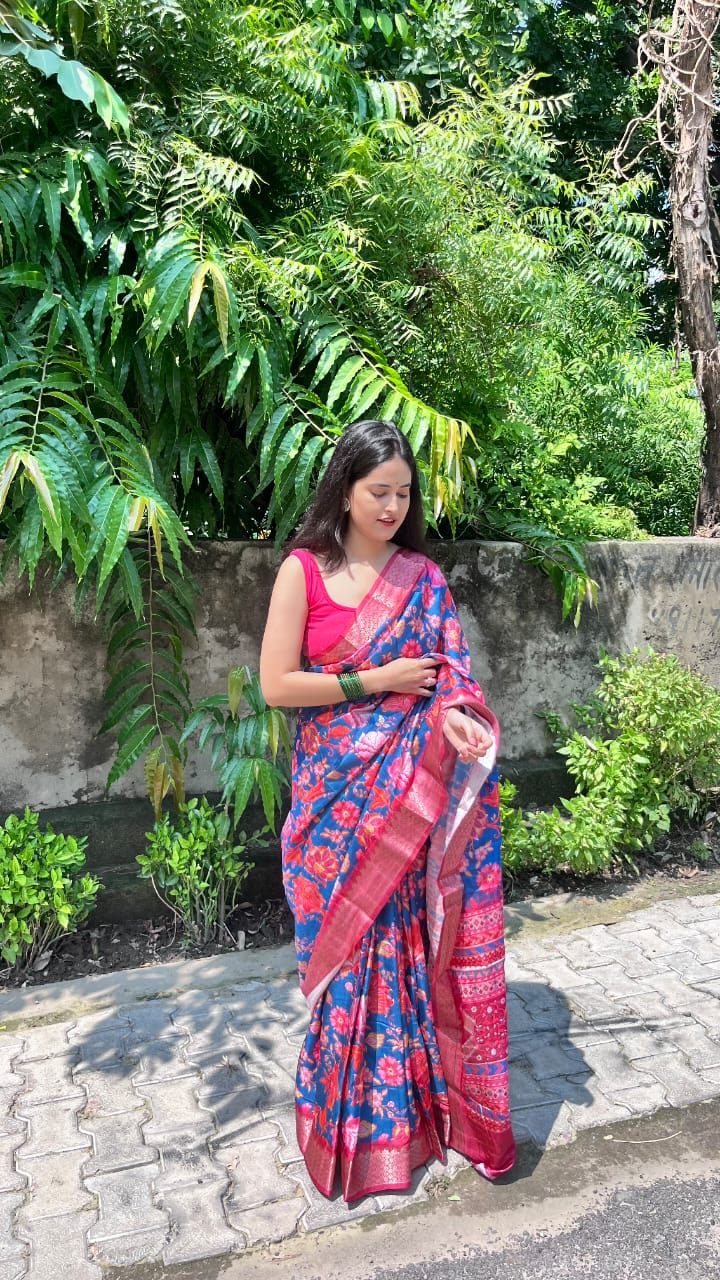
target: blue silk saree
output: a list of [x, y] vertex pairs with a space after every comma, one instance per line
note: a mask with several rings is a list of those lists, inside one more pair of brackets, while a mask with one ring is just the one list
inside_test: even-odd
[[298, 1066], [296, 1096], [297, 1139], [316, 1187], [330, 1196], [338, 1175], [345, 1200], [410, 1186], [412, 1170], [450, 1145], [494, 1177], [512, 1168], [515, 1150], [509, 1115], [502, 889], [495, 747], [479, 762], [463, 765], [441, 731], [446, 710], [456, 705], [481, 721], [498, 744], [498, 726], [470, 672], [467, 646], [448, 587], [439, 569], [421, 554], [400, 549], [392, 557], [343, 637], [309, 669], [333, 673], [379, 665], [400, 657], [438, 657], [438, 685], [429, 699], [392, 693], [300, 711], [294, 752], [292, 806], [283, 830], [283, 873], [288, 900], [294, 916], [301, 987], [312, 1014]]

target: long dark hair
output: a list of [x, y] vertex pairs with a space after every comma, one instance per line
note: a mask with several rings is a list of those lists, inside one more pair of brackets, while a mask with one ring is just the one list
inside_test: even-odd
[[400, 546], [425, 553], [424, 529], [425, 524], [416, 462], [407, 439], [394, 423], [384, 420], [359, 420], [348, 427], [339, 439], [311, 504], [286, 552], [302, 548], [321, 556], [326, 566], [332, 569], [340, 567], [346, 559], [343, 543], [348, 524], [348, 513], [344, 509], [344, 501], [354, 483], [394, 457], [400, 457], [410, 468], [411, 482], [408, 512], [392, 538]]

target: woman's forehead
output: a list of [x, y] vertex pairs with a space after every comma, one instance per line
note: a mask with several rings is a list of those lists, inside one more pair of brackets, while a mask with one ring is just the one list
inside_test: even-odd
[[396, 456], [374, 468], [361, 479], [366, 483], [373, 484], [385, 484], [402, 486], [411, 484], [411, 472], [407, 463], [400, 456]]

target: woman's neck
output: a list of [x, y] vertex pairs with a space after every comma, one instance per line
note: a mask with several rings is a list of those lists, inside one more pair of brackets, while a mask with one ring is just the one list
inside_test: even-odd
[[344, 548], [348, 564], [366, 564], [380, 570], [385, 565], [397, 548], [394, 543], [381, 540], [371, 540], [349, 530], [344, 540]]

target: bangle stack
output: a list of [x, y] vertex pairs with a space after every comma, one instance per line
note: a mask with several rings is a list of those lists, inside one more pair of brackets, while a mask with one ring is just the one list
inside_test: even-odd
[[340, 687], [347, 700], [350, 700], [365, 697], [366, 693], [359, 675], [357, 671], [340, 672], [337, 677]]

